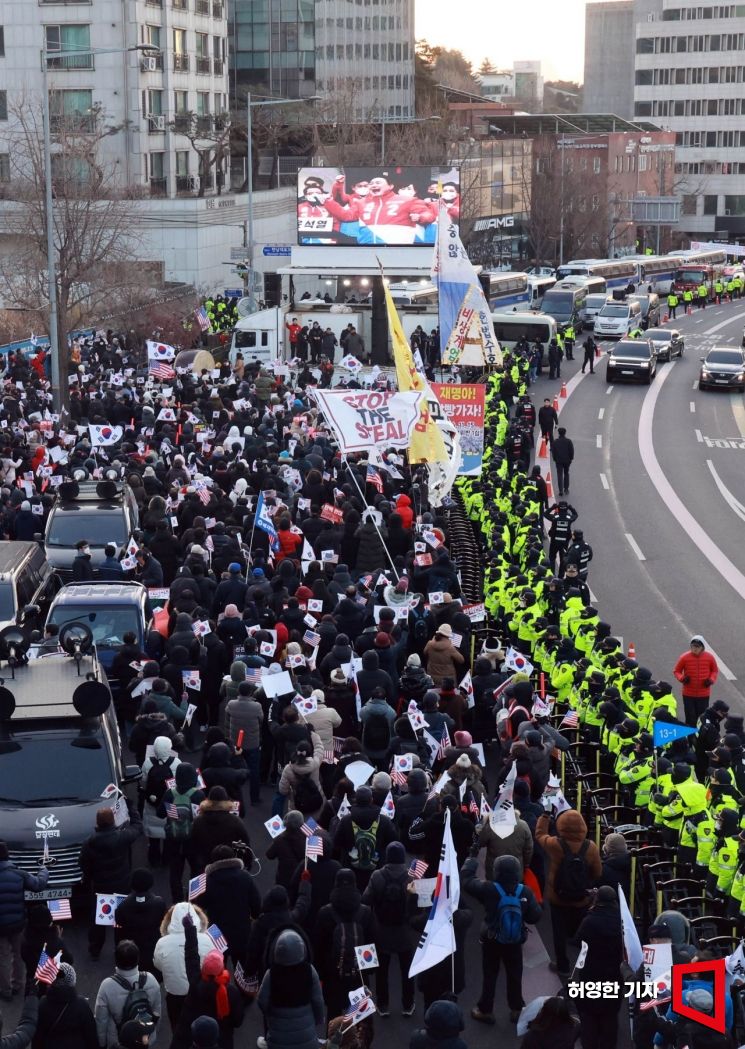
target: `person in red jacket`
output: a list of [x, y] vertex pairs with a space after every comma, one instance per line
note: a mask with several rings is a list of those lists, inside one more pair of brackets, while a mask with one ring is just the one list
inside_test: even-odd
[[719, 670], [716, 660], [712, 654], [706, 651], [704, 638], [700, 635], [695, 635], [690, 641], [690, 650], [680, 656], [674, 668], [674, 675], [681, 682], [685, 721], [688, 726], [696, 726], [699, 718], [709, 704], [711, 688], [717, 679]]
[[291, 531], [291, 522], [289, 518], [283, 518], [279, 521], [277, 534], [280, 546], [280, 550], [276, 553], [276, 559], [277, 563], [286, 558], [294, 558], [297, 554], [298, 548], [303, 544], [303, 535]]
[[414, 512], [411, 506], [411, 500], [409, 496], [405, 494], [400, 494], [396, 501], [396, 511], [401, 518], [403, 529], [410, 530], [414, 522]]

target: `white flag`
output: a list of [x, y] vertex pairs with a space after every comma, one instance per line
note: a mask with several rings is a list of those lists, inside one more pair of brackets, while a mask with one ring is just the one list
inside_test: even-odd
[[619, 885], [618, 889], [619, 905], [622, 922], [623, 943], [628, 964], [635, 973], [643, 963], [643, 952], [641, 942], [625, 897], [623, 890]]
[[89, 425], [89, 436], [91, 444], [94, 448], [114, 445], [122, 439], [124, 429], [120, 426], [98, 425]]
[[148, 340], [147, 343], [148, 360], [155, 360], [172, 361], [176, 356], [176, 351], [174, 347], [164, 343]]
[[459, 684], [458, 688], [465, 693], [468, 709], [473, 708], [475, 705], [474, 692], [470, 670], [464, 676]]
[[490, 824], [492, 831], [502, 840], [512, 834], [516, 825], [516, 817], [513, 800], [514, 785], [517, 772], [516, 765], [514, 763], [502, 785], [493, 811], [490, 818]]
[[582, 969], [584, 966], [588, 951], [589, 947], [587, 942], [581, 940], [581, 949], [575, 963], [575, 969]]
[[448, 809], [446, 813], [441, 854], [431, 910], [425, 927], [417, 947], [409, 972], [409, 979], [429, 969], [454, 953], [456, 948], [453, 924], [453, 916], [458, 907], [460, 895], [460, 884], [457, 858], [451, 831], [451, 813]]
[[503, 665], [505, 669], [527, 674], [529, 677], [533, 672], [533, 666], [527, 658], [514, 648], [510, 647], [507, 651]]
[[736, 979], [745, 980], [745, 953], [743, 950], [743, 942], [741, 941], [735, 951], [726, 958], [726, 969], [729, 974]]

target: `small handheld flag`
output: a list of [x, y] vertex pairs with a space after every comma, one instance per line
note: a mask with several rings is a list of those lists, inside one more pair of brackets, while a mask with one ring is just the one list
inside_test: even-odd
[[367, 969], [377, 968], [379, 964], [376, 947], [374, 943], [354, 947], [355, 951], [358, 969], [361, 971]]
[[306, 845], [305, 854], [307, 859], [317, 862], [319, 856], [323, 857], [323, 841], [321, 837], [313, 834], [306, 839]]
[[67, 899], [59, 899], [57, 900], [51, 900], [47, 901], [47, 907], [54, 921], [72, 920], [70, 901]]
[[559, 728], [565, 727], [570, 728], [578, 728], [578, 713], [574, 710], [569, 710], [560, 723]]
[[426, 860], [420, 859], [418, 860], [413, 860], [410, 865], [407, 872], [409, 876], [413, 880], [417, 880], [423, 877], [427, 870], [428, 864]]
[[316, 821], [312, 817], [308, 817], [301, 827], [301, 831], [309, 838], [313, 835], [318, 826]]
[[201, 895], [206, 891], [206, 874], [201, 874], [189, 880], [188, 896], [189, 902]]
[[55, 981], [59, 972], [59, 961], [61, 957], [61, 951], [54, 957], [47, 954], [46, 950], [42, 950], [35, 973], [35, 978], [37, 981], [51, 985]]
[[174, 803], [170, 802], [165, 804], [165, 809], [167, 818], [169, 819], [179, 821], [179, 816], [177, 807]]
[[219, 927], [215, 923], [207, 928], [207, 935], [212, 940], [215, 950], [225, 953], [228, 949], [228, 944], [224, 936]]

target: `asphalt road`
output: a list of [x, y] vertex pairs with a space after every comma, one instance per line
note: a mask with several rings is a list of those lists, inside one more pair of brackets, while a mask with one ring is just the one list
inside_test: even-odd
[[[739, 684], [745, 677], [745, 655], [741, 642], [745, 592], [745, 547], [742, 542], [745, 517], [745, 482], [739, 452], [745, 452], [745, 410], [741, 393], [697, 390], [700, 357], [714, 345], [739, 346], [745, 321], [745, 301], [717, 306], [672, 321], [685, 336], [685, 355], [670, 364], [662, 364], [651, 386], [605, 382], [605, 360], [596, 361], [595, 376], [578, 374], [579, 363], [565, 365], [569, 396], [560, 400], [560, 421], [576, 445], [569, 498], [581, 515], [577, 523], [595, 550], [588, 580], [602, 618], [610, 622], [614, 633], [635, 646], [638, 660], [660, 678], [673, 681], [671, 669], [693, 634], [701, 633], [719, 660], [720, 676], [713, 694], [745, 713]], [[534, 390], [536, 404], [546, 388], [558, 386], [543, 379]]]

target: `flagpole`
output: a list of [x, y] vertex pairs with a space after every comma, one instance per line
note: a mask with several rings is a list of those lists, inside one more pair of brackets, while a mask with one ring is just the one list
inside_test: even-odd
[[452, 940], [452, 945], [453, 949], [451, 953], [451, 991], [454, 996], [456, 992], [455, 987], [455, 957], [456, 945], [454, 925], [454, 916], [451, 915], [450, 921]]
[[[366, 509], [375, 509], [369, 506], [360, 486], [356, 475], [350, 464], [346, 455], [342, 454], [342, 461], [346, 464], [347, 470], [365, 505]], [[383, 538], [378, 525], [374, 518], [371, 518], [383, 546], [392, 569], [397, 581], [399, 581], [400, 577], [392, 557]]]

